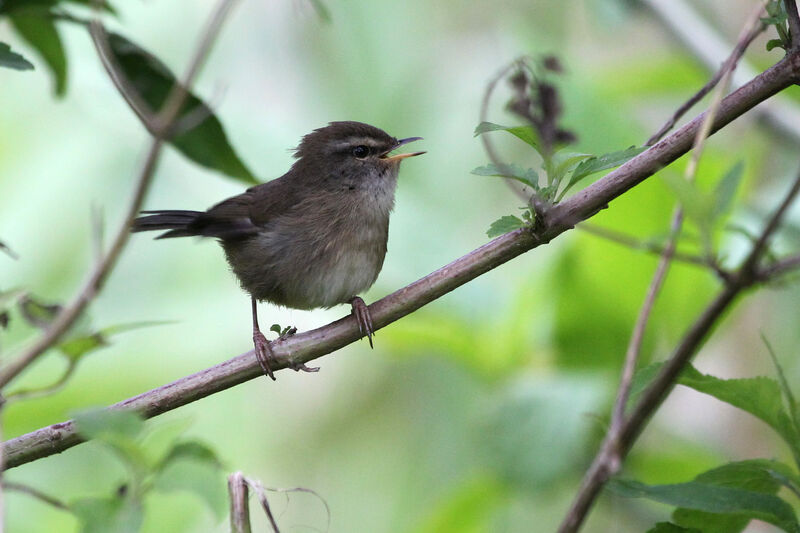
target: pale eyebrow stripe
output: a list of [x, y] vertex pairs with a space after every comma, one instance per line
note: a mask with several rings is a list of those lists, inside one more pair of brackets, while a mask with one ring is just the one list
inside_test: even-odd
[[341, 141], [335, 144], [335, 148], [338, 150], [347, 148], [353, 146], [363, 145], [371, 147], [380, 147], [380, 143], [374, 139], [368, 137], [356, 136], [352, 136], [343, 141]]

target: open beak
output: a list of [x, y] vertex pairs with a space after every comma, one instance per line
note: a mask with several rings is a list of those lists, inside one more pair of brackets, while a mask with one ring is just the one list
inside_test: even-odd
[[423, 139], [420, 137], [412, 137], [398, 140], [397, 144], [390, 150], [381, 155], [380, 158], [386, 161], [399, 161], [405, 158], [416, 156], [426, 153], [425, 151], [414, 152], [410, 153], [405, 153], [393, 155], [387, 155], [391, 152], [395, 150], [401, 146], [408, 143]]

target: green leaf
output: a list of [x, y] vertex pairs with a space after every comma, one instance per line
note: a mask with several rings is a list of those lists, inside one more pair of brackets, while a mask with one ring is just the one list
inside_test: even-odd
[[765, 377], [730, 379], [722, 379], [701, 373], [692, 366], [687, 366], [680, 377], [678, 383], [714, 397], [749, 413], [762, 420], [780, 434], [794, 452], [796, 457], [800, 454], [796, 448], [800, 443], [797, 432], [783, 405], [780, 387], [775, 380]]
[[592, 154], [578, 153], [567, 152], [567, 153], [558, 152], [553, 157], [553, 174], [552, 179], [557, 182], [561, 181], [566, 173], [576, 165], [587, 159], [594, 157]]
[[78, 500], [71, 504], [70, 508], [82, 524], [80, 533], [138, 533], [143, 523], [143, 512], [141, 503], [126, 495], [122, 494], [118, 496], [109, 498], [87, 498]]
[[73, 338], [59, 344], [58, 349], [70, 359], [77, 360], [86, 354], [92, 351], [108, 345], [106, 339], [99, 333]]
[[742, 178], [744, 169], [744, 163], [739, 161], [724, 175], [717, 185], [714, 192], [714, 196], [716, 200], [713, 211], [713, 218], [716, 219], [728, 212], [733, 203], [734, 197]]
[[67, 61], [60, 36], [52, 19], [46, 13], [41, 16], [25, 14], [18, 14], [9, 16], [10, 22], [21, 38], [34, 48], [48, 66], [55, 81], [54, 91], [57, 96], [63, 96], [66, 90], [67, 76]]
[[796, 400], [786, 377], [771, 344], [762, 331], [761, 337], [766, 347], [774, 365], [778, 376], [778, 382], [781, 388], [786, 405], [787, 404], [793, 426], [796, 433], [800, 435], [800, 417]]
[[191, 440], [177, 443], [163, 459], [159, 468], [162, 469], [168, 466], [171, 462], [182, 459], [189, 459], [207, 464], [218, 468], [222, 466], [221, 462], [214, 450], [202, 442]]
[[[788, 478], [796, 476], [788, 466], [777, 461], [763, 460], [748, 460], [729, 463], [702, 473], [696, 477], [694, 481], [716, 485], [736, 488], [768, 494], [775, 494], [781, 485], [785, 485], [791, 488], [792, 484]], [[699, 510], [680, 508], [673, 513], [673, 520], [678, 524], [685, 527], [699, 528], [705, 533], [733, 533], [743, 530], [750, 521], [750, 517], [733, 514], [710, 513]]]
[[472, 174], [482, 176], [492, 176], [510, 178], [518, 181], [534, 189], [538, 189], [538, 174], [534, 170], [530, 168], [526, 170], [515, 164], [504, 165], [498, 166], [493, 164], [489, 164], [484, 166], [478, 167], [471, 171]]
[[489, 122], [481, 122], [476, 128], [474, 132], [474, 136], [493, 131], [505, 131], [515, 136], [539, 151], [540, 144], [538, 136], [532, 126], [504, 126]]
[[310, 3], [315, 11], [319, 17], [323, 22], [330, 23], [332, 19], [330, 11], [321, 0], [309, 0]]
[[609, 153], [595, 157], [591, 157], [583, 161], [577, 166], [570, 179], [570, 186], [580, 180], [587, 176], [603, 170], [614, 168], [623, 164], [648, 149], [650, 147], [640, 147], [632, 146], [624, 150]]
[[608, 488], [621, 496], [628, 497], [645, 498], [682, 508], [703, 511], [709, 513], [737, 515], [749, 519], [758, 519], [773, 524], [790, 533], [799, 533], [800, 529], [794, 511], [790, 505], [775, 495], [737, 488], [694, 481], [686, 483], [652, 486], [632, 480], [615, 479], [608, 483]]
[[647, 531], [647, 533], [704, 533], [703, 531], [698, 529], [692, 528], [685, 528], [669, 522], [658, 522], [654, 527]]
[[[199, 123], [168, 141], [188, 158], [201, 165], [220, 172], [249, 184], [254, 184], [259, 182], [239, 158], [230, 144], [222, 125], [209, 107], [194, 94], [190, 92], [180, 113], [181, 118], [190, 117], [198, 117]], [[133, 87], [154, 112], [161, 109], [176, 80], [167, 67], [151, 54], [120, 35], [112, 32], [109, 36], [109, 44], [119, 65]]]
[[154, 489], [162, 491], [173, 491], [178, 490], [192, 492], [203, 500], [219, 519], [224, 516], [226, 508], [226, 495], [224, 479], [218, 466], [204, 460], [198, 460], [186, 456], [181, 458], [170, 461], [168, 465], [158, 473], [154, 481]]
[[60, 311], [62, 307], [57, 304], [46, 304], [27, 294], [18, 300], [18, 304], [22, 317], [30, 324], [39, 328], [46, 328]]
[[696, 184], [674, 174], [662, 173], [661, 178], [669, 187], [678, 198], [687, 216], [691, 218], [698, 226], [700, 230], [706, 233], [710, 231], [710, 227], [716, 203], [713, 196], [699, 189]]
[[79, 434], [89, 439], [99, 439], [104, 440], [110, 436], [116, 436], [131, 440], [136, 439], [142, 432], [144, 428], [144, 421], [138, 413], [128, 410], [110, 409], [100, 408], [79, 412], [73, 416]]
[[[9, 45], [3, 42], [0, 42], [0, 66], [17, 70], [30, 70], [34, 69], [34, 65], [24, 58], [22, 55], [12, 51]], [[0, 248], [6, 248], [3, 244]]]
[[494, 238], [526, 226], [526, 223], [514, 215], [506, 215], [495, 221], [491, 225], [489, 229], [486, 233], [489, 238]]
[[785, 45], [783, 41], [780, 39], [770, 39], [766, 44], [766, 50], [769, 51], [774, 50], [772, 49], [779, 48], [784, 49]]
[[591, 157], [583, 160], [573, 171], [568, 183], [563, 189], [560, 195], [559, 199], [563, 197], [569, 189], [586, 177], [592, 174], [619, 166], [648, 149], [648, 147], [637, 147], [633, 146], [627, 149], [602, 155], [598, 157]]

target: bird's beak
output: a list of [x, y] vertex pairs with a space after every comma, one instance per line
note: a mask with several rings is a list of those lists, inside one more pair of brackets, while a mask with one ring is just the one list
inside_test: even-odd
[[380, 158], [386, 161], [399, 161], [405, 158], [416, 156], [426, 153], [425, 151], [398, 154], [390, 156], [388, 154], [403, 145], [418, 140], [422, 140], [422, 137], [412, 137], [398, 140], [397, 144], [390, 150], [381, 155]]

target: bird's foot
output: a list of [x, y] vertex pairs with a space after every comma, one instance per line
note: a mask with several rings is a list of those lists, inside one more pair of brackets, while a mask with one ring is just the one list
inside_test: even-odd
[[264, 373], [274, 381], [276, 380], [268, 361], [275, 358], [269, 342], [260, 330], [255, 329], [253, 333], [254, 349], [256, 357]]
[[355, 297], [350, 300], [352, 309], [352, 313], [357, 321], [362, 338], [366, 335], [368, 339], [371, 348], [373, 348], [373, 343], [372, 338], [375, 334], [372, 321], [368, 307], [360, 297]]

